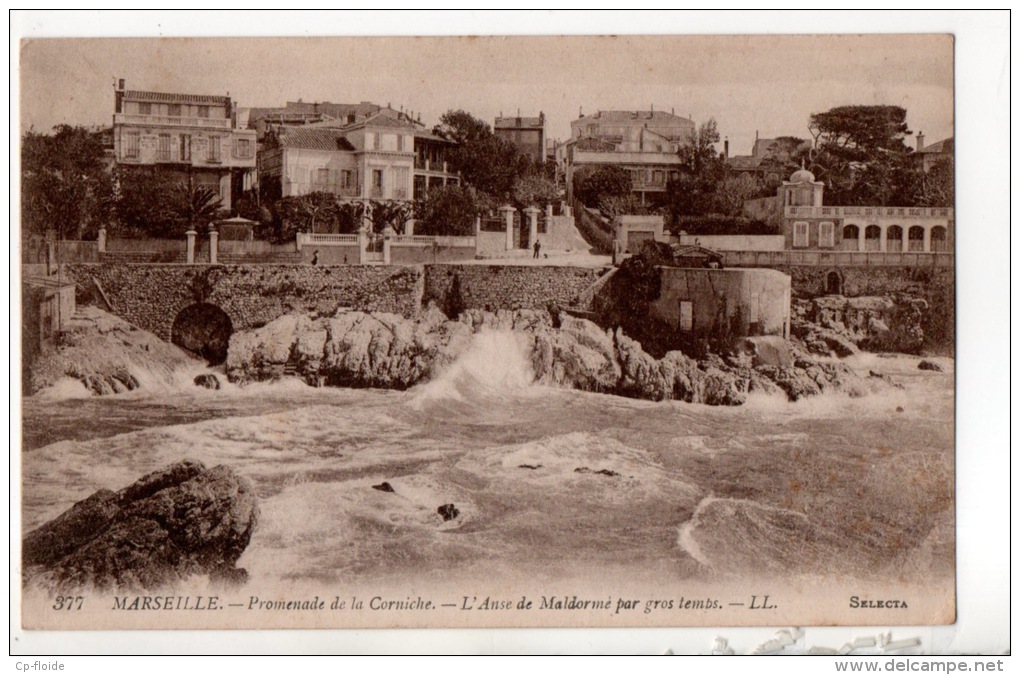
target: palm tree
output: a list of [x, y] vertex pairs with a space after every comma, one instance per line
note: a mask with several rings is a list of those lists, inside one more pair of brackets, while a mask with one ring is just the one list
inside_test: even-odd
[[207, 226], [215, 217], [222, 205], [222, 199], [213, 189], [203, 186], [191, 190], [186, 203], [186, 211], [185, 215], [190, 229], [202, 226]]

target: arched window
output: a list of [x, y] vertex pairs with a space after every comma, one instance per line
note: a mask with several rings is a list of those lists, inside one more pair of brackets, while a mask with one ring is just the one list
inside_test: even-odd
[[920, 226], [911, 226], [908, 231], [908, 251], [913, 252], [923, 252], [924, 248], [924, 228]]
[[868, 225], [865, 230], [865, 251], [879, 251], [881, 247], [881, 228], [876, 225]]
[[931, 231], [931, 251], [940, 253], [944, 252], [948, 252], [947, 232], [947, 228], [940, 226], [934, 226]]
[[903, 252], [903, 227], [896, 225], [892, 225], [886, 230], [887, 246], [887, 251], [892, 252]]
[[857, 225], [845, 225], [842, 232], [841, 249], [843, 250], [854, 251], [858, 250], [858, 242], [860, 235], [860, 231]]

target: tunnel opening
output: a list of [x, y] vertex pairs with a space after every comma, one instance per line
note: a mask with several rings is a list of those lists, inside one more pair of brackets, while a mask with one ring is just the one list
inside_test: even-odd
[[230, 317], [218, 306], [206, 303], [199, 303], [188, 306], [179, 312], [173, 323], [171, 331], [171, 342], [176, 345], [205, 359], [209, 365], [220, 365], [226, 360], [230, 337], [232, 333], [232, 323]]

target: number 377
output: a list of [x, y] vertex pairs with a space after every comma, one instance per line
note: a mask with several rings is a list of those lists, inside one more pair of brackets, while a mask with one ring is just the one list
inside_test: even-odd
[[57, 611], [64, 610], [68, 611], [77, 610], [81, 610], [83, 605], [84, 600], [84, 596], [56, 596], [52, 609]]

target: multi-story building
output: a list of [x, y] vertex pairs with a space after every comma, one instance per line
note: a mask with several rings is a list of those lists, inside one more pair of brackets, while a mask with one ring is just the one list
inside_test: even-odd
[[954, 224], [954, 209], [886, 206], [823, 206], [824, 183], [815, 180], [814, 174], [804, 168], [796, 171], [778, 189], [776, 199], [782, 210], [782, 232], [785, 238], [785, 248], [789, 250], [834, 250], [867, 252], [948, 253], [953, 252]]
[[692, 142], [696, 133], [694, 121], [661, 111], [601, 111], [589, 116], [582, 115], [571, 123], [571, 139], [558, 148], [558, 157], [562, 157], [563, 169], [569, 193], [572, 197], [574, 174], [583, 167], [616, 166], [626, 169], [631, 175], [632, 192], [644, 203], [651, 194], [665, 192], [667, 181], [677, 176], [680, 160], [677, 152], [681, 146]]
[[115, 109], [113, 121], [114, 162], [121, 167], [161, 167], [180, 174], [181, 179], [194, 186], [208, 187], [220, 196], [223, 208], [229, 209], [242, 192], [251, 187], [252, 176], [256, 166], [256, 135], [254, 131], [237, 128], [234, 106], [229, 96], [220, 96], [128, 90], [121, 79], [115, 93]]
[[519, 115], [515, 117], [496, 117], [494, 125], [494, 134], [512, 144], [524, 155], [531, 158], [536, 164], [542, 164], [546, 159], [546, 145], [547, 139], [544, 112], [540, 112], [538, 117], [523, 117]]
[[417, 175], [444, 178], [445, 161], [432, 167], [425, 140], [419, 141], [420, 130], [410, 122], [382, 114], [376, 114], [350, 125], [337, 126], [330, 122], [303, 126], [274, 126], [268, 131], [259, 156], [259, 173], [263, 196], [270, 199], [308, 194], [319, 191], [330, 192], [347, 199], [408, 200], [413, 198]]
[[451, 171], [447, 159], [447, 152], [457, 145], [453, 142], [422, 129], [417, 129], [414, 133], [414, 154], [413, 199], [423, 199], [431, 189], [453, 184], [460, 184], [460, 176]]

